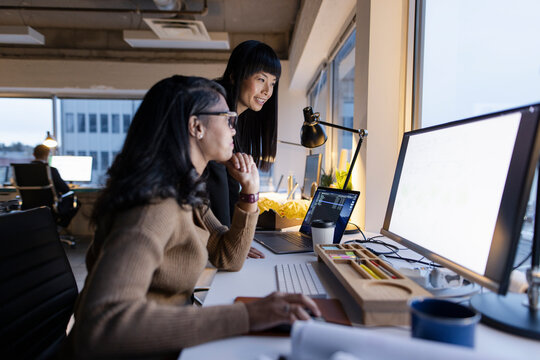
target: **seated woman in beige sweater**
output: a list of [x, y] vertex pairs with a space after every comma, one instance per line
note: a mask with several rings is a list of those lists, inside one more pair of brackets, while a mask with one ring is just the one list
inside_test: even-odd
[[[257, 302], [198, 308], [191, 305], [190, 299], [196, 282], [209, 259], [218, 268], [233, 271], [241, 269], [253, 239], [258, 213], [256, 200], [259, 189], [259, 174], [251, 155], [233, 153], [235, 114], [229, 112], [222, 86], [202, 78], [174, 76], [159, 82], [149, 90], [135, 115], [122, 149], [108, 172], [108, 182], [96, 204], [93, 216], [97, 229], [86, 259], [88, 276], [75, 308], [75, 322], [63, 352], [65, 358], [130, 358], [176, 356], [183, 348], [230, 336], [244, 334], [251, 330], [261, 330], [282, 323], [291, 323], [298, 319], [309, 319], [306, 308], [319, 315], [319, 310], [311, 299], [301, 295], [272, 294]], [[242, 194], [237, 204], [230, 229], [220, 223], [209, 209], [203, 173], [209, 160], [226, 163], [229, 173], [242, 185]]]

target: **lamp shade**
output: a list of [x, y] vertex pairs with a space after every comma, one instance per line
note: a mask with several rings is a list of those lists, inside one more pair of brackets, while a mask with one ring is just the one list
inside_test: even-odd
[[324, 129], [322, 125], [317, 123], [315, 124], [310, 124], [306, 125], [304, 124], [301, 129], [301, 143], [304, 147], [311, 148], [319, 147], [325, 143], [327, 139], [327, 136]]
[[301, 129], [301, 144], [305, 147], [310, 148], [314, 148], [322, 145], [327, 141], [327, 136], [324, 129], [322, 125], [318, 123], [319, 113], [314, 114], [311, 107], [307, 107], [303, 109], [304, 117], [304, 122]]

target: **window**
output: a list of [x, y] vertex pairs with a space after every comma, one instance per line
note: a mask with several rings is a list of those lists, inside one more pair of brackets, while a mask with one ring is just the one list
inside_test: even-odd
[[77, 129], [79, 133], [83, 133], [86, 132], [86, 117], [84, 113], [78, 113], [77, 116]]
[[[53, 135], [52, 99], [24, 98], [0, 98], [0, 121], [1, 125], [0, 132], [0, 167], [8, 166], [12, 162], [26, 162], [33, 159], [33, 148], [44, 141], [48, 130]], [[0, 179], [0, 186], [6, 179]]]
[[109, 128], [108, 123], [108, 114], [100, 114], [100, 132], [103, 133], [108, 133], [109, 130], [107, 129]]
[[[331, 121], [328, 117], [329, 91], [329, 83], [327, 80], [327, 68], [321, 72], [321, 73], [313, 89], [309, 95], [310, 103], [312, 107], [314, 112], [319, 112], [321, 120], [326, 121]], [[311, 154], [316, 154], [320, 153], [323, 154], [322, 166], [322, 170], [326, 173], [330, 173], [331, 166], [331, 162], [326, 162], [325, 157], [326, 144], [316, 148], [311, 149]]]
[[[90, 155], [93, 159], [92, 182], [84, 185], [103, 185], [105, 180], [105, 174], [113, 159], [122, 147], [126, 131], [141, 101], [129, 99], [74, 99], [0, 98], [0, 119], [10, 119], [3, 123], [0, 133], [0, 169], [15, 160], [22, 162], [30, 161], [33, 157], [32, 153], [35, 146], [43, 142], [48, 131], [58, 140], [58, 146], [55, 153], [59, 155], [84, 156]], [[58, 112], [57, 127], [53, 126], [53, 101], [57, 106]], [[116, 132], [114, 136], [108, 135], [112, 129]], [[100, 136], [90, 135], [100, 132]]]
[[111, 121], [112, 119], [112, 133], [119, 133], [120, 131], [120, 115], [118, 114], [112, 114]]
[[130, 125], [131, 119], [131, 115], [127, 114], [123, 114], [123, 132], [126, 133], [127, 133]]
[[[416, 111], [413, 115], [415, 128], [422, 128], [520, 106], [540, 102], [540, 70], [538, 60], [540, 56], [540, 23], [537, 15], [540, 11], [540, 3], [536, 0], [525, 0], [510, 2], [503, 0], [462, 0], [446, 1], [418, 0], [417, 14], [422, 14], [417, 32], [420, 43], [419, 50], [415, 55], [415, 75], [416, 83], [414, 105]], [[520, 261], [530, 252], [532, 241], [533, 218], [537, 190], [533, 187], [528, 204], [516, 261]]]
[[68, 133], [73, 133], [74, 131], [74, 114], [72, 113], [66, 113], [65, 116], [65, 131]]
[[89, 132], [92, 133], [96, 133], [97, 131], [97, 115], [95, 114], [89, 114]]
[[[125, 122], [124, 119], [131, 120], [136, 109], [140, 103], [140, 100], [117, 99], [82, 99], [60, 99], [60, 110], [63, 117], [68, 113], [83, 114], [88, 117], [87, 131], [82, 133], [77, 130], [77, 133], [70, 133], [64, 132], [62, 137], [63, 145], [59, 150], [60, 154], [67, 154], [68, 151], [77, 154], [82, 154], [81, 151], [93, 157], [93, 162], [92, 181], [89, 185], [103, 185], [106, 179], [105, 174], [112, 162], [114, 154], [120, 151], [124, 140], [125, 134], [122, 130]], [[66, 126], [65, 122], [61, 127]], [[99, 132], [99, 136], [94, 136]]]
[[105, 151], [102, 151], [101, 154], [101, 170], [107, 170], [109, 166], [109, 152]]
[[274, 191], [275, 187], [273, 183], [274, 166], [271, 166], [269, 170], [268, 171], [264, 171], [260, 170], [259, 172], [260, 178], [260, 191], [263, 192], [267, 192]]
[[444, 1], [423, 0], [419, 2], [420, 10], [416, 13], [423, 13], [418, 33], [423, 35], [423, 41], [420, 52], [416, 54], [415, 64], [421, 64], [415, 69], [418, 87], [415, 100], [418, 113], [414, 114], [416, 128], [429, 126], [533, 103], [540, 101], [540, 71], [538, 59], [540, 58], [540, 23], [537, 15], [540, 11], [540, 3], [536, 0], [524, 0], [513, 2], [502, 0], [466, 0]]
[[[331, 60], [323, 69], [308, 93], [310, 103], [314, 112], [319, 112], [322, 120], [354, 129], [353, 119], [354, 115], [354, 72], [356, 31], [352, 30]], [[326, 174], [335, 173], [343, 149], [348, 156], [346, 160], [350, 161], [353, 149], [353, 133], [337, 129], [325, 127], [329, 139], [325, 145], [311, 150], [312, 153], [322, 153], [330, 156], [323, 157], [323, 169]]]
[[[355, 31], [353, 31], [338, 52], [333, 62], [333, 97], [334, 123], [353, 129], [354, 101], [354, 72], [355, 56], [354, 52], [355, 46]], [[348, 151], [347, 162], [352, 158], [353, 144], [353, 133], [337, 129], [333, 129], [333, 133], [336, 140], [335, 145], [335, 154], [341, 154], [343, 149]]]
[[92, 169], [94, 170], [98, 170], [98, 155], [97, 151], [90, 151], [89, 154], [93, 158], [92, 161]]

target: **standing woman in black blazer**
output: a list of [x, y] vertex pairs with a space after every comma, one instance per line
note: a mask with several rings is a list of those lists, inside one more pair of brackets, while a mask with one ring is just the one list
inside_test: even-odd
[[[274, 161], [276, 153], [278, 119], [277, 112], [278, 85], [281, 72], [281, 65], [278, 57], [271, 47], [261, 42], [253, 40], [249, 40], [239, 44], [232, 52], [223, 76], [217, 80], [225, 89], [227, 93], [227, 102], [231, 111], [236, 111], [239, 115], [236, 131], [235, 142], [235, 151], [251, 154], [260, 171], [265, 171], [269, 170]], [[208, 180], [207, 185], [212, 211], [223, 224], [230, 225], [234, 207], [238, 200], [240, 189], [238, 182], [228, 175], [224, 165], [211, 161], [208, 166]], [[251, 247], [248, 257], [261, 258], [265, 256], [259, 251]]]

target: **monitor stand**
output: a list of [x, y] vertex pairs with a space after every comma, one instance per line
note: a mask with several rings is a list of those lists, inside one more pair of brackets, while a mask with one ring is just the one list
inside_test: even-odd
[[517, 335], [540, 340], [540, 309], [538, 305], [540, 289], [540, 266], [539, 266], [540, 254], [540, 170], [537, 166], [538, 176], [534, 231], [532, 246], [532, 254], [531, 267], [527, 272], [527, 278], [529, 285], [528, 294], [508, 293], [505, 296], [491, 292], [479, 294], [472, 297], [470, 302], [472, 307], [477, 311], [482, 314], [482, 321], [488, 325], [501, 330], [513, 333]]
[[482, 322], [489, 326], [521, 336], [540, 340], [540, 310], [531, 310], [529, 307], [527, 294], [508, 293], [504, 296], [491, 292], [474, 295], [470, 301], [472, 307], [477, 311], [482, 314]]

